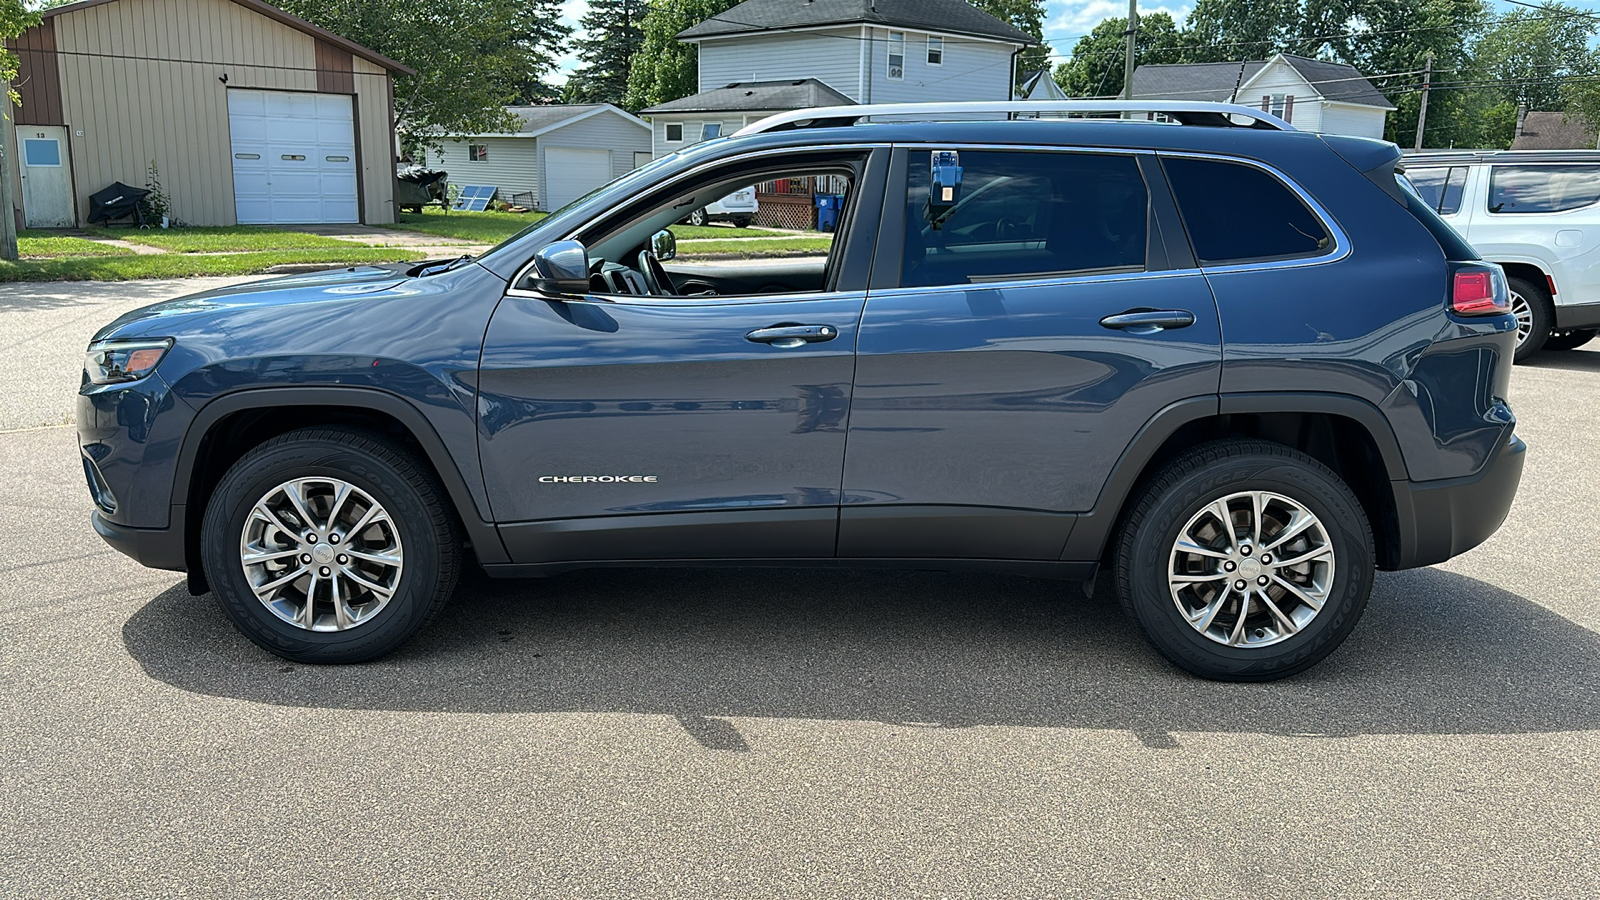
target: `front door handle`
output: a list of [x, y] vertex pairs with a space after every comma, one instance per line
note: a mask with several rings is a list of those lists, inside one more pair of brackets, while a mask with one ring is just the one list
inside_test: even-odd
[[838, 329], [830, 325], [782, 324], [750, 331], [746, 336], [747, 340], [758, 343], [765, 343], [778, 348], [791, 349], [814, 343], [829, 341], [838, 336]]
[[1139, 309], [1105, 317], [1099, 321], [1101, 325], [1110, 329], [1125, 330], [1134, 334], [1149, 334], [1166, 329], [1174, 329], [1186, 327], [1194, 324], [1196, 320], [1193, 313], [1183, 310], [1163, 310]]

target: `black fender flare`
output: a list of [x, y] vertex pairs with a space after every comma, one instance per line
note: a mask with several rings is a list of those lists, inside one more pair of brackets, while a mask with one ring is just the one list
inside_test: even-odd
[[[398, 395], [367, 387], [288, 386], [243, 389], [218, 396], [203, 405], [189, 425], [181, 444], [174, 472], [176, 490], [173, 497], [172, 526], [187, 529], [185, 510], [193, 489], [192, 481], [201, 445], [215, 426], [226, 417], [242, 411], [298, 406], [345, 407], [383, 412], [400, 422], [415, 439], [442, 482], [480, 561], [487, 564], [510, 562], [494, 523], [482, 519], [461, 470], [429, 420], [413, 405]], [[192, 583], [202, 567], [198, 566], [197, 546], [186, 529], [184, 542]]]
[[1352, 395], [1314, 392], [1252, 392], [1197, 397], [1175, 402], [1157, 412], [1135, 436], [1114, 467], [1092, 510], [1079, 516], [1060, 559], [1078, 561], [1100, 560], [1128, 497], [1158, 451], [1180, 428], [1191, 423], [1232, 414], [1305, 413], [1333, 415], [1351, 419], [1367, 431], [1381, 455], [1389, 481], [1406, 480], [1408, 475], [1398, 440], [1383, 413], [1375, 405]]

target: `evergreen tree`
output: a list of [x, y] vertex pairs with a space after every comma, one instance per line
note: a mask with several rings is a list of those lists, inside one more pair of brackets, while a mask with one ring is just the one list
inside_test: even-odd
[[644, 45], [642, 22], [649, 8], [645, 0], [590, 0], [589, 10], [580, 23], [586, 35], [575, 42], [581, 64], [568, 81], [566, 95], [569, 102], [624, 105], [632, 61]]

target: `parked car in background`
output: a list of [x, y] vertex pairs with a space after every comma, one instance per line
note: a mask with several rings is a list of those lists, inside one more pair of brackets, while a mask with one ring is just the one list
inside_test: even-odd
[[[148, 566], [188, 571], [192, 592], [209, 590], [253, 642], [288, 659], [322, 663], [363, 661], [400, 645], [442, 609], [467, 564], [510, 578], [595, 566], [723, 565], [804, 568], [818, 591], [840, 590], [832, 569], [853, 566], [996, 571], [1113, 582], [1123, 607], [1168, 660], [1208, 678], [1259, 682], [1297, 673], [1330, 654], [1354, 629], [1377, 571], [1429, 566], [1471, 549], [1497, 530], [1514, 499], [1526, 453], [1506, 398], [1517, 329], [1502, 268], [1487, 263], [1399, 178], [1399, 149], [1378, 140], [1299, 132], [1261, 110], [1215, 104], [1026, 101], [1017, 104], [871, 105], [788, 112], [642, 167], [476, 258], [413, 266], [361, 267], [228, 287], [130, 312], [99, 331], [87, 355], [76, 419], [97, 532]], [[836, 178], [844, 208], [825, 256], [698, 266], [678, 260], [670, 224], [740, 185], [789, 178]], [[1180, 125], [1081, 119], [970, 121], [972, 112], [1162, 112]], [[954, 121], [849, 123], [897, 115], [947, 116]]]
[[1600, 151], [1455, 151], [1406, 154], [1406, 175], [1419, 194], [1487, 260], [1503, 265], [1508, 276], [1518, 327], [1516, 359], [1521, 362], [1542, 349], [1569, 350], [1587, 343], [1600, 333]]
[[700, 226], [716, 221], [730, 222], [739, 228], [746, 228], [752, 224], [759, 209], [755, 188], [751, 186], [737, 191], [694, 211], [687, 219], [689, 224]]

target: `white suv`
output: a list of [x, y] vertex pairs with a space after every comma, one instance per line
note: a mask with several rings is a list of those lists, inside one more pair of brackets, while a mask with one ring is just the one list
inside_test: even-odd
[[701, 226], [713, 221], [729, 221], [739, 228], [748, 227], [754, 220], [759, 210], [759, 205], [754, 187], [748, 187], [735, 192], [691, 213], [687, 220], [690, 224]]
[[1487, 260], [1502, 264], [1508, 276], [1519, 326], [1516, 359], [1521, 361], [1542, 349], [1569, 350], [1588, 342], [1600, 331], [1600, 151], [1443, 151], [1406, 154], [1406, 175], [1421, 196]]

